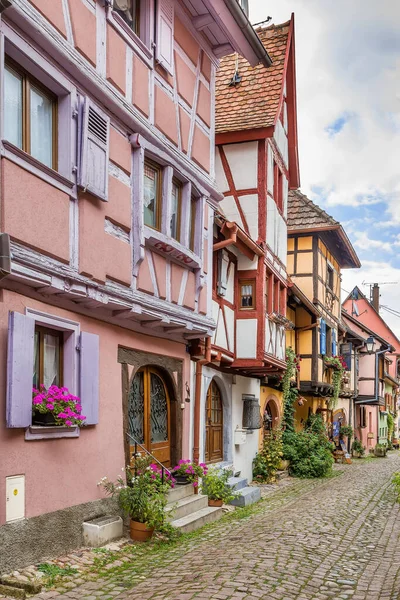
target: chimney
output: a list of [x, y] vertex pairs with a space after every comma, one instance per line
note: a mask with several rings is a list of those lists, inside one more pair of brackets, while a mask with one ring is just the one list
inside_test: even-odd
[[379, 305], [380, 291], [378, 283], [374, 283], [372, 289], [372, 305], [379, 314]]

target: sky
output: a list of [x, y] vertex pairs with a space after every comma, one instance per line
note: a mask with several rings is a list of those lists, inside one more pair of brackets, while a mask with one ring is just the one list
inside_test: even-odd
[[381, 283], [381, 304], [399, 312], [397, 317], [382, 308], [381, 315], [396, 334], [400, 337], [400, 0], [249, 0], [251, 22], [256, 23], [271, 16], [273, 24], [285, 22], [295, 12], [295, 39], [296, 47], [298, 124], [301, 190], [343, 225], [362, 263], [362, 269], [343, 271], [342, 289], [350, 292], [356, 284], [368, 296], [370, 287], [362, 283]]

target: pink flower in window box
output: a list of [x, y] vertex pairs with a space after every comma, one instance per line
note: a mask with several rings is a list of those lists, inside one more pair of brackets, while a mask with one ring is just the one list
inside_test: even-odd
[[34, 424], [51, 426], [80, 427], [85, 424], [86, 417], [81, 414], [82, 406], [79, 398], [70, 393], [68, 389], [64, 387], [50, 386], [48, 391], [42, 384], [39, 390], [33, 387], [32, 410]]

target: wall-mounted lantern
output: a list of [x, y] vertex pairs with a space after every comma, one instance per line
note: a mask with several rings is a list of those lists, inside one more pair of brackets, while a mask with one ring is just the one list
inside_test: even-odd
[[365, 347], [369, 355], [374, 353], [375, 344], [375, 340], [371, 335], [365, 342]]

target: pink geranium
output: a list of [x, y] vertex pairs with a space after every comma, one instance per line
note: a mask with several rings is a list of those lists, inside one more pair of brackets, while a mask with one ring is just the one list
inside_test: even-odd
[[82, 406], [79, 398], [70, 393], [67, 387], [50, 386], [46, 391], [46, 387], [40, 384], [40, 389], [33, 388], [32, 409], [34, 413], [38, 412], [42, 414], [53, 414], [56, 425], [61, 425], [70, 427], [83, 426], [86, 417], [81, 414]]

